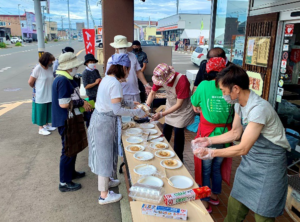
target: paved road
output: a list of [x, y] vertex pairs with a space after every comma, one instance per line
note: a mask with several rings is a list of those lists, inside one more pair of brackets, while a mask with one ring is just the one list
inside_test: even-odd
[[[0, 49], [0, 104], [7, 102], [23, 100], [31, 98], [32, 89], [28, 85], [28, 80], [32, 69], [38, 62], [37, 43], [32, 43], [22, 47], [17, 47], [5, 49]], [[61, 54], [61, 49], [68, 45], [68, 42], [55, 42], [46, 44], [46, 50], [53, 54], [56, 57]], [[84, 48], [83, 42], [72, 41], [71, 45], [75, 50], [76, 53]], [[83, 59], [84, 53], [80, 53], [80, 58]]]

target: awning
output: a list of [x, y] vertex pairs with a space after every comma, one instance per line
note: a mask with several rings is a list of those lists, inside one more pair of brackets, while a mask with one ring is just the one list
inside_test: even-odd
[[197, 39], [201, 36], [204, 36], [204, 38], [209, 38], [209, 30], [192, 29], [185, 29], [181, 35], [180, 36], [181, 39]]

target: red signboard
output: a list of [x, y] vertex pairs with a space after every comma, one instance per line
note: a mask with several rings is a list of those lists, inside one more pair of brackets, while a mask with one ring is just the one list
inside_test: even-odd
[[176, 26], [166, 27], [157, 28], [157, 31], [162, 31], [171, 30], [178, 29], [178, 28], [177, 24]]
[[290, 37], [293, 36], [294, 28], [294, 24], [286, 24], [285, 27], [285, 35], [286, 37]]
[[295, 63], [296, 63], [300, 62], [300, 49], [292, 49], [290, 57], [290, 60], [294, 62]]
[[93, 29], [84, 29], [82, 30], [83, 34], [84, 42], [85, 46], [86, 54], [91, 54], [95, 55], [95, 30]]

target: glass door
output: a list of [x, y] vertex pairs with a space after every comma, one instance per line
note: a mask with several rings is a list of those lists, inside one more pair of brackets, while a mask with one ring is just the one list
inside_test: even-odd
[[300, 20], [291, 22], [285, 21], [283, 28], [283, 36], [281, 52], [279, 58], [280, 72], [278, 84], [277, 95], [276, 99], [277, 105], [277, 110], [282, 122], [286, 128], [290, 128], [300, 132]]

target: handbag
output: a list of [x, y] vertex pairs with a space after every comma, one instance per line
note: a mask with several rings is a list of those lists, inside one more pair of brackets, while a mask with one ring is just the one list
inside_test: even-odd
[[[65, 142], [64, 147], [65, 151], [65, 155], [69, 157], [73, 157], [74, 156], [83, 150], [88, 146], [87, 136], [84, 121], [83, 115], [82, 114], [78, 115], [75, 115], [75, 112], [73, 107], [73, 103], [72, 100], [69, 104], [68, 113], [68, 117], [66, 121], [65, 122], [65, 133], [64, 131]], [[71, 112], [74, 115], [70, 115]]]

